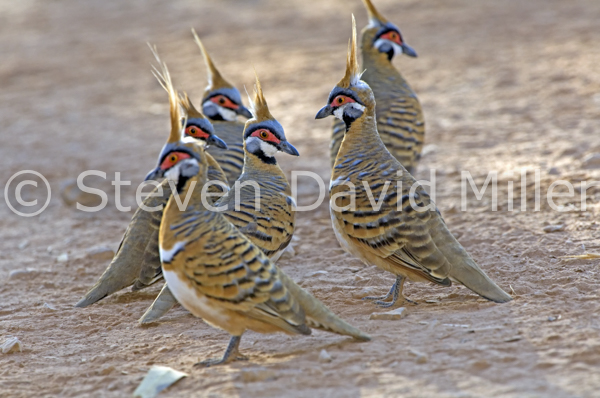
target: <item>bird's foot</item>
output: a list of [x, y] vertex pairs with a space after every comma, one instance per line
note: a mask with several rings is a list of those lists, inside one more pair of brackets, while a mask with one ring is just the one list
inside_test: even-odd
[[249, 360], [249, 358], [241, 355], [235, 356], [234, 357], [233, 355], [228, 358], [217, 358], [207, 359], [196, 363], [192, 366], [206, 367], [210, 367], [225, 364], [230, 363], [234, 361], [245, 361]]
[[379, 308], [390, 308], [396, 305], [397, 304], [409, 303], [414, 305], [418, 305], [418, 303], [404, 297], [400, 300], [393, 300], [389, 302], [384, 301], [380, 300], [374, 302], [375, 305]]
[[389, 308], [393, 306], [394, 306], [395, 302], [387, 302], [378, 300], [373, 303], [379, 308]]
[[232, 336], [229, 343], [227, 348], [222, 358], [218, 358], [208, 359], [194, 364], [194, 366], [199, 366], [208, 367], [215, 366], [228, 363], [237, 360], [248, 360], [248, 357], [244, 356], [239, 353], [238, 347], [241, 340], [241, 336]]
[[391, 295], [387, 294], [389, 295], [379, 296], [367, 296], [362, 298], [363, 302], [365, 300], [373, 301], [371, 300], [378, 300], [378, 302], [375, 303], [378, 303], [379, 301], [380, 300], [386, 300]]

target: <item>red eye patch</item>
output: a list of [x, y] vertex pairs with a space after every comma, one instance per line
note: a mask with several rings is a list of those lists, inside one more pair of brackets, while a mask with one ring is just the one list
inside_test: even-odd
[[266, 129], [261, 129], [254, 131], [251, 135], [251, 137], [257, 137], [262, 140], [265, 141], [272, 142], [276, 144], [280, 144], [280, 141], [273, 133]]
[[185, 159], [190, 158], [190, 155], [184, 152], [170, 152], [164, 159], [160, 166], [161, 170], [165, 170], [169, 169], [175, 165], [180, 161]]
[[338, 95], [332, 100], [331, 105], [333, 107], [338, 107], [349, 103], [356, 102], [355, 100], [347, 96], [343, 95]]
[[193, 126], [188, 126], [185, 130], [185, 135], [188, 136], [201, 139], [207, 139], [209, 136], [209, 134], [205, 132], [198, 127], [191, 125]]
[[391, 41], [397, 44], [402, 45], [402, 41], [401, 37], [399, 33], [395, 31], [390, 31], [380, 36], [380, 39], [383, 39]]
[[216, 95], [218, 96], [211, 97], [210, 100], [211, 101], [216, 104], [223, 107], [229, 108], [234, 110], [239, 108], [239, 105], [236, 104], [230, 100], [230, 99], [223, 95]]

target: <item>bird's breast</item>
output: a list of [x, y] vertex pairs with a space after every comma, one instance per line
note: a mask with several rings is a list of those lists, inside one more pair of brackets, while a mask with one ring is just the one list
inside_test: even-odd
[[232, 322], [227, 310], [212, 303], [210, 299], [203, 295], [195, 289], [186, 281], [182, 280], [176, 271], [168, 271], [163, 269], [163, 275], [170, 289], [174, 296], [180, 304], [194, 315], [201, 318], [208, 323], [216, 327], [229, 331], [228, 325]]

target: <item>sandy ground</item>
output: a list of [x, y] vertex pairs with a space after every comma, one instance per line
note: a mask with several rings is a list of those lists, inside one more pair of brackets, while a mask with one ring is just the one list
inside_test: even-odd
[[[327, 204], [298, 215], [296, 257], [281, 260], [281, 267], [340, 315], [375, 338], [366, 344], [318, 331], [308, 338], [246, 333], [240, 346], [251, 360], [208, 370], [191, 367], [197, 360], [222, 354], [229, 337], [176, 307], [157, 326], [137, 327], [137, 320], [158, 291], [159, 285], [142, 292], [123, 291], [83, 310], [72, 307], [105, 269], [108, 260], [90, 256], [89, 250], [100, 247], [116, 248], [132, 214], [115, 209], [114, 188], [108, 182], [88, 180], [109, 193], [109, 204], [102, 212], [87, 214], [65, 204], [59, 196], [60, 186], [86, 169], [103, 170], [111, 180], [116, 170], [134, 185], [123, 188], [124, 205], [134, 205], [135, 187], [154, 163], [168, 129], [166, 96], [150, 73], [151, 55], [145, 42], [155, 43], [171, 69], [176, 86], [198, 99], [206, 83], [204, 66], [188, 29], [194, 26], [225, 75], [241, 88], [252, 86], [252, 65], [256, 66], [272, 110], [302, 157], [278, 156], [285, 170], [313, 170], [328, 181], [329, 121], [314, 121], [314, 116], [343, 72], [351, 11], [363, 27], [367, 15], [357, 1], [99, 1], [94, 2], [21, 0], [0, 2], [0, 181], [3, 187], [13, 173], [26, 169], [39, 171], [49, 180], [53, 195], [47, 209], [39, 216], [23, 219], [0, 203], [0, 341], [14, 335], [23, 342], [23, 352], [0, 355], [0, 397], [86, 396], [129, 397], [152, 364], [166, 365], [190, 374], [161, 395], [167, 397], [209, 396], [270, 397], [594, 397], [600, 390], [600, 305], [598, 293], [599, 260], [569, 260], [560, 257], [600, 251], [600, 188], [588, 189], [587, 212], [580, 211], [581, 181], [600, 181], [600, 99], [600, 2], [594, 0], [568, 1], [375, 1], [381, 12], [400, 26], [407, 42], [417, 50], [420, 58], [394, 60], [420, 97], [427, 118], [427, 147], [417, 176], [427, 179], [430, 167], [436, 170], [437, 202], [453, 233], [498, 284], [513, 294], [513, 302], [502, 305], [487, 302], [461, 287], [444, 288], [422, 284], [408, 284], [406, 294], [421, 304], [407, 307], [408, 316], [398, 321], [369, 321], [374, 306], [352, 297], [367, 288], [383, 293], [394, 281], [391, 276], [357, 261], [340, 249], [331, 230]], [[489, 188], [481, 201], [468, 194], [468, 211], [461, 211], [461, 170], [468, 170], [480, 187], [490, 170], [498, 170], [498, 211], [493, 212]], [[557, 179], [573, 183], [575, 196], [556, 199], [566, 212], [555, 211], [544, 201], [535, 212], [533, 176], [538, 169], [542, 194]], [[298, 203], [309, 204], [317, 197], [317, 184], [302, 178]], [[25, 187], [24, 198], [44, 200], [44, 190]], [[513, 180], [515, 205], [509, 212], [508, 182]], [[330, 363], [317, 360], [323, 348], [334, 358]], [[544, 233], [544, 226], [563, 224], [561, 232]], [[520, 171], [528, 173], [524, 191], [521, 187]], [[526, 211], [521, 211], [520, 194], [526, 194]]]

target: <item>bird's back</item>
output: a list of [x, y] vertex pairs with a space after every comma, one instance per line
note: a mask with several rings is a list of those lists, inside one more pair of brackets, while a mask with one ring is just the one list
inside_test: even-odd
[[206, 151], [212, 155], [224, 171], [230, 186], [238, 179], [242, 171], [244, 163], [243, 137], [244, 123], [240, 122], [218, 121], [211, 121], [215, 130], [215, 134], [227, 143], [228, 148], [224, 149], [214, 146], [210, 146]]

